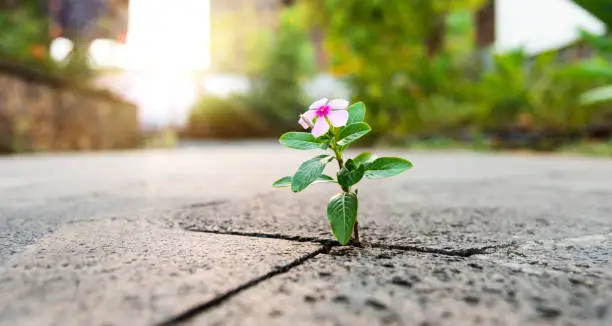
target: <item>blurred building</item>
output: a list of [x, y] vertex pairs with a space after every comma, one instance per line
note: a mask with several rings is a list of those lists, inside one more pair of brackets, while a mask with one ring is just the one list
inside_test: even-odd
[[109, 39], [124, 43], [125, 41], [128, 29], [129, 0], [48, 0], [49, 4], [48, 8], [53, 24], [51, 31], [53, 38], [61, 37], [66, 38], [71, 40], [80, 39], [92, 40], [97, 39]]
[[606, 26], [600, 19], [573, 1], [569, 0], [490, 0], [488, 5], [479, 13], [477, 21], [479, 25], [478, 39], [479, 45], [484, 46], [493, 45], [496, 52], [502, 52], [522, 47], [529, 56], [552, 50], [560, 50], [568, 60], [581, 58], [588, 55], [589, 51], [579, 42], [581, 29], [597, 35], [602, 35], [606, 33]]

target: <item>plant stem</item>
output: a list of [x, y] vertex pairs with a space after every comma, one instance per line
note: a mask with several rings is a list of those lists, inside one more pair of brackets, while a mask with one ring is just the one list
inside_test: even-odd
[[[330, 146], [334, 154], [339, 166], [339, 169], [342, 169], [344, 167], [344, 163], [341, 151], [338, 150], [338, 146], [336, 142], [336, 133], [334, 132], [333, 136], [330, 143]], [[359, 247], [361, 246], [359, 238], [358, 224], [357, 217], [353, 227], [353, 241], [354, 245]], [[348, 187], [341, 186], [342, 191], [347, 192], [345, 193], [350, 193], [351, 189]], [[335, 130], [331, 123], [327, 117], [325, 118], [330, 127], [330, 130]], [[357, 195], [357, 190], [355, 190], [355, 195]]]
[[[338, 149], [336, 141], [336, 137], [335, 133], [334, 133], [330, 143], [330, 146], [334, 154], [339, 166], [339, 169], [342, 169], [344, 167], [344, 163], [341, 152]], [[335, 129], [332, 125], [327, 116], [325, 119], [330, 127], [330, 131], [334, 131]], [[350, 192], [350, 188], [341, 186], [341, 189], [345, 192]]]
[[357, 246], [361, 246], [360, 240], [359, 237], [358, 225], [358, 221], [356, 219], [353, 229], [353, 240], [355, 245]]

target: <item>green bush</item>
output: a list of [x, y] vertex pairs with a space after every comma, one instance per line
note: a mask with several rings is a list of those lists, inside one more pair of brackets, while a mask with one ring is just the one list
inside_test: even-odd
[[280, 25], [269, 46], [265, 46], [265, 59], [259, 71], [251, 71], [252, 90], [244, 96], [233, 95], [227, 98], [218, 98], [207, 96], [199, 100], [193, 107], [189, 121], [187, 135], [191, 137], [206, 138], [215, 138], [275, 137], [281, 132], [297, 128], [298, 115], [304, 111], [308, 104], [302, 91], [302, 83], [313, 71], [313, 50], [308, 38], [306, 30], [297, 20], [298, 15], [293, 8], [283, 12]]
[[185, 133], [188, 138], [243, 138], [254, 137], [273, 136], [264, 119], [251, 107], [250, 107], [246, 98], [242, 96], [231, 96], [227, 98], [209, 97], [202, 97], [192, 108]]
[[38, 72], [70, 80], [78, 83], [88, 78], [93, 76], [93, 70], [87, 65], [75, 69], [65, 65], [59, 64], [52, 59], [49, 52], [50, 39], [49, 34], [49, 23], [45, 12], [41, 10], [39, 1], [28, 0], [20, 4], [19, 9], [11, 10], [5, 10], [0, 12], [0, 60], [15, 63], [21, 66], [25, 66]]
[[297, 12], [293, 9], [288, 9], [282, 13], [281, 22], [267, 55], [262, 70], [252, 79], [253, 88], [247, 99], [249, 103], [264, 120], [282, 130], [294, 128], [299, 115], [303, 112], [307, 104], [302, 89], [302, 81], [313, 72], [313, 50], [305, 29], [296, 20]]
[[28, 62], [44, 61], [48, 60], [48, 55], [46, 51], [48, 39], [47, 32], [47, 26], [43, 20], [36, 16], [33, 10], [26, 8], [13, 11], [4, 11], [0, 12], [0, 52], [2, 55]]

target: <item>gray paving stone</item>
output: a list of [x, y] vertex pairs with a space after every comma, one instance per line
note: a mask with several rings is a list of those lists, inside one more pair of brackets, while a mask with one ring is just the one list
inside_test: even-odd
[[[511, 182], [512, 178], [507, 180], [450, 182], [446, 181], [414, 181], [407, 175], [388, 182], [370, 182], [360, 187], [359, 219], [362, 237], [372, 242], [394, 245], [413, 245], [449, 249], [477, 247], [521, 241], [543, 240], [612, 232], [612, 191], [594, 192], [588, 193], [561, 188], [545, 188]], [[302, 193], [294, 194], [286, 189], [280, 189], [245, 200], [237, 200], [214, 206], [184, 210], [175, 217], [184, 227], [201, 230], [278, 234], [326, 239], [332, 239], [325, 213], [328, 198], [337, 191], [333, 185], [318, 184]]]
[[538, 275], [525, 273], [487, 261], [477, 259], [374, 249], [335, 248], [327, 255], [321, 254], [303, 265], [239, 294], [224, 304], [193, 319], [189, 325], [369, 325], [589, 325], [603, 326], [612, 324], [612, 281], [602, 281], [591, 283], [577, 282], [563, 275], [549, 274]]
[[[332, 240], [325, 214], [326, 201], [337, 189], [331, 185], [317, 185], [299, 195], [269, 187], [275, 179], [291, 173], [314, 153], [288, 150], [275, 143], [253, 144], [217, 144], [172, 150], [82, 154], [51, 154], [0, 158], [0, 325], [149, 325], [214, 298], [319, 248], [317, 244], [182, 231], [177, 226], [220, 232], [258, 233]], [[612, 230], [612, 161], [572, 157], [503, 155], [464, 153], [417, 153], [376, 149], [379, 154], [405, 156], [413, 161], [416, 168], [400, 177], [361, 185], [360, 218], [362, 237], [374, 244], [475, 253], [464, 249], [510, 243], [514, 245], [465, 258], [374, 249], [334, 251], [244, 291], [192, 321], [197, 324], [236, 324], [374, 325], [381, 323], [415, 325], [455, 324], [566, 325], [610, 325], [610, 234]]]
[[500, 264], [532, 273], [540, 274], [553, 272], [565, 274], [571, 276], [587, 276], [602, 279], [612, 280], [612, 233], [559, 239], [532, 241], [517, 246], [501, 249], [487, 255], [479, 255], [474, 257], [493, 261]]
[[63, 227], [30, 247], [0, 270], [0, 325], [14, 326], [23, 325], [151, 325], [179, 313], [192, 306], [204, 302], [291, 262], [317, 249], [318, 245], [271, 239], [260, 239], [185, 232], [177, 229], [165, 229], [158, 225], [135, 220], [115, 219], [76, 223]]

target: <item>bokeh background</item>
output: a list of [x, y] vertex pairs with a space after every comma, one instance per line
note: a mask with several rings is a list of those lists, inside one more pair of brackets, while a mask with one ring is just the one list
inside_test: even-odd
[[612, 155], [612, 38], [608, 32], [612, 23], [612, 2], [606, 0], [201, 0], [0, 0], [0, 152], [7, 153], [175, 146], [183, 141], [254, 139], [272, 139], [289, 130], [298, 130], [297, 116], [312, 101], [321, 97], [340, 97], [367, 103], [367, 120], [375, 131], [360, 143], [364, 146], [398, 146], [412, 148], [465, 148], [481, 150], [518, 149]]

